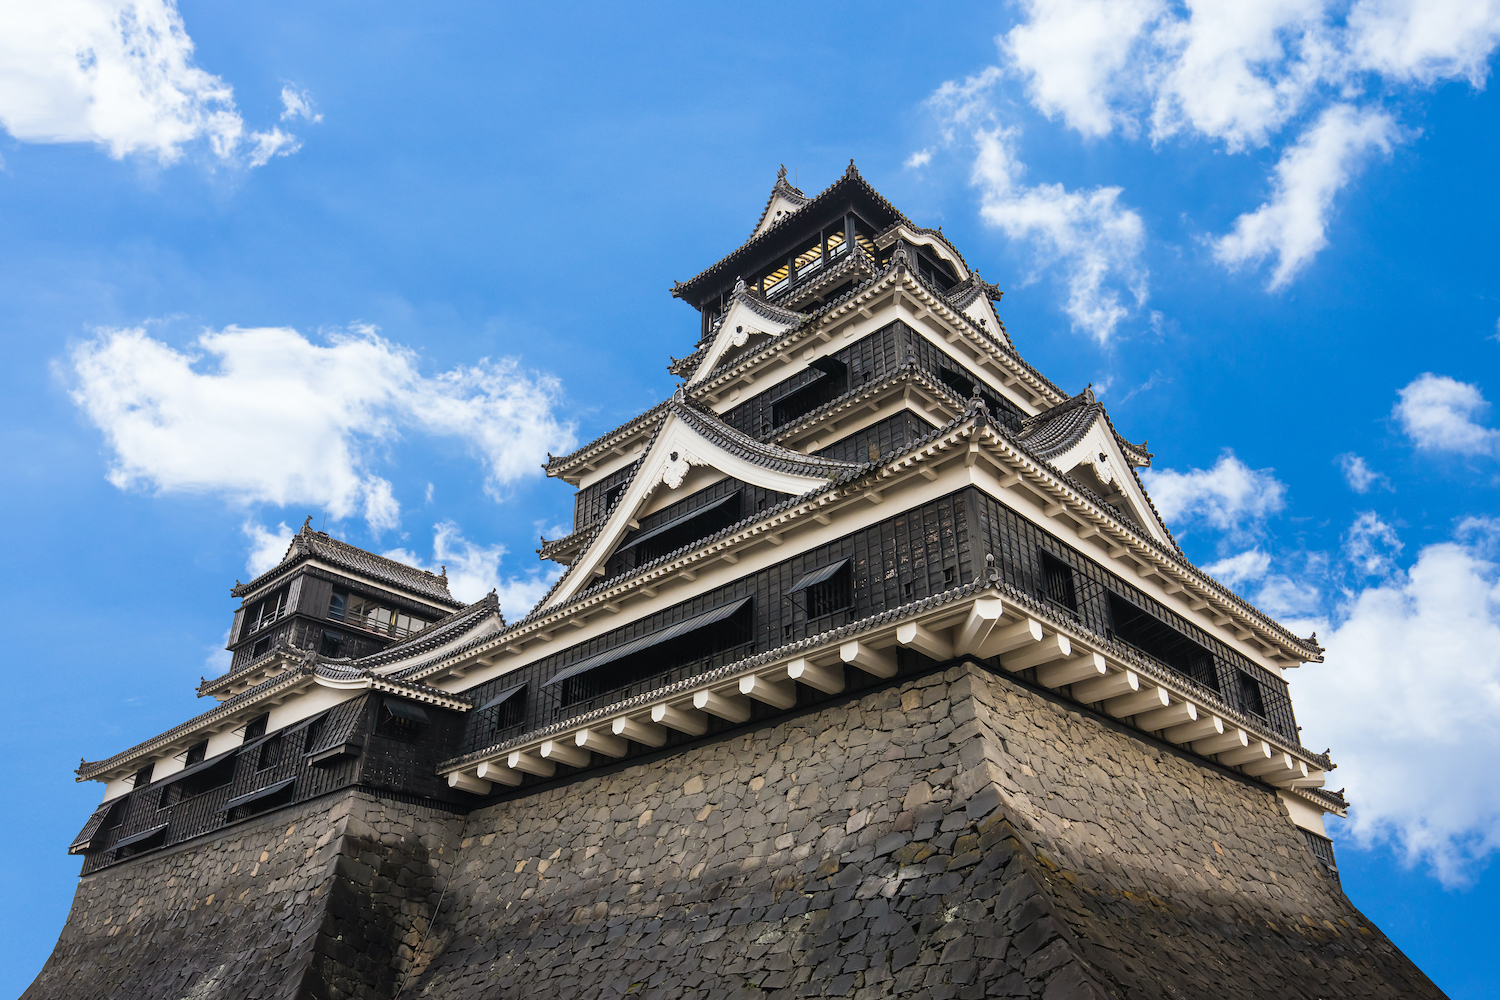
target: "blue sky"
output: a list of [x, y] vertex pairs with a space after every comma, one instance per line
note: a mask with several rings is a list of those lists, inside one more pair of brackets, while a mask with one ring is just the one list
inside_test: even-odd
[[0, 12], [0, 304], [8, 361], [0, 370], [6, 607], [11, 608], [3, 793], [13, 805], [5, 873], [0, 993], [21, 991], [50, 951], [70, 904], [78, 864], [64, 850], [100, 793], [72, 782], [71, 767], [131, 745], [198, 711], [196, 680], [221, 668], [234, 579], [249, 579], [306, 515], [355, 544], [446, 567], [465, 597], [495, 588], [516, 617], [550, 580], [531, 551], [572, 517], [568, 488], [540, 476], [544, 454], [592, 438], [671, 393], [667, 359], [692, 349], [698, 318], [667, 292], [747, 238], [782, 162], [810, 194], [834, 180], [852, 156], [872, 184], [920, 224], [939, 225], [1004, 297], [1001, 317], [1024, 356], [1069, 392], [1094, 384], [1123, 434], [1157, 453], [1150, 488], [1190, 556], [1330, 650], [1291, 679], [1306, 743], [1332, 749], [1355, 812], [1334, 830], [1349, 895], [1453, 997], [1493, 996], [1500, 829], [1500, 519], [1500, 334], [1498, 101], [1492, 81], [1500, 5], [1478, 2], [1272, 3], [1195, 9], [1144, 0], [945, 5], [940, 15], [912, 4], [774, 5], [736, 13], [674, 8], [254, 4], [79, 1]]

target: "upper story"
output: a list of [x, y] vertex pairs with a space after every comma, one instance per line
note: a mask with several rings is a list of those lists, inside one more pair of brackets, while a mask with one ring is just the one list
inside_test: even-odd
[[223, 696], [247, 688], [259, 679], [256, 667], [280, 649], [311, 649], [330, 659], [356, 658], [373, 654], [443, 618], [463, 606], [449, 594], [445, 568], [438, 575], [357, 548], [310, 527], [309, 517], [276, 566], [247, 583], [236, 582], [230, 593], [242, 602], [235, 612], [227, 647], [232, 653], [229, 672], [204, 687], [201, 693]]

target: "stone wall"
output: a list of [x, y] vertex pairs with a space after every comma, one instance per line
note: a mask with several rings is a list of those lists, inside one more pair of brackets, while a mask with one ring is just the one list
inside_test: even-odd
[[1273, 792], [1210, 768], [1011, 681], [964, 665], [737, 737], [504, 802], [469, 815], [458, 870], [423, 952], [411, 997], [728, 997], [1233, 997], [1440, 996], [1435, 987], [1356, 911], [1319, 867]]
[[216, 837], [84, 877], [64, 937], [26, 998], [245, 998], [254, 997], [563, 998], [1018, 997], [1062, 998], [1441, 997], [1435, 987], [1353, 908], [1321, 868], [1271, 790], [1178, 753], [1007, 677], [964, 664], [723, 738], [519, 793], [461, 818], [356, 792], [280, 811]]
[[349, 791], [302, 803], [232, 827], [216, 838], [204, 838], [83, 876], [59, 943], [22, 1000], [87, 1000], [106, 997], [236, 1000], [253, 997], [363, 998], [392, 996], [427, 925], [440, 890], [434, 885], [450, 873], [463, 816]]

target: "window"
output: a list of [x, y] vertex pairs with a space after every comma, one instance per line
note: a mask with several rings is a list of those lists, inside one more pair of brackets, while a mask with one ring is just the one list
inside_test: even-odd
[[634, 533], [620, 547], [616, 554], [627, 556], [631, 561], [625, 563], [624, 568], [638, 567], [714, 533], [739, 521], [742, 515], [742, 493], [738, 491]]
[[852, 583], [851, 560], [846, 558], [809, 572], [796, 581], [787, 591], [788, 596], [802, 594], [805, 614], [809, 623], [852, 607]]
[[158, 808], [164, 809], [201, 794], [230, 784], [234, 779], [237, 755], [230, 752], [208, 766], [195, 769], [190, 764], [179, 779], [168, 778], [161, 789]]
[[143, 788], [150, 784], [154, 768], [154, 763], [147, 765], [136, 772], [133, 778], [132, 788]]
[[305, 727], [305, 736], [303, 744], [303, 750], [304, 754], [313, 752], [317, 748], [328, 717], [324, 715], [314, 720]]
[[1241, 670], [1237, 672], [1237, 683], [1239, 699], [1239, 706], [1241, 710], [1258, 717], [1265, 718], [1266, 712], [1263, 694], [1259, 681], [1245, 671]]
[[376, 734], [408, 742], [418, 740], [430, 722], [429, 716], [421, 706], [394, 698], [385, 698], [378, 712]]
[[503, 689], [474, 710], [477, 721], [476, 729], [481, 739], [495, 740], [504, 732], [522, 724], [525, 719], [527, 705], [526, 692], [528, 685], [523, 683]]
[[346, 656], [347, 637], [342, 633], [330, 630], [323, 630], [319, 645], [319, 653], [330, 658], [342, 658]]
[[245, 613], [242, 635], [248, 636], [273, 623], [287, 613], [288, 589], [283, 589], [248, 606]]
[[560, 685], [562, 706], [571, 706], [647, 679], [679, 671], [689, 672], [714, 664], [732, 651], [737, 656], [752, 639], [753, 600], [747, 597], [635, 638], [565, 667], [543, 684], [543, 688]]
[[1109, 598], [1114, 636], [1166, 665], [1173, 670], [1215, 691], [1220, 689], [1213, 654], [1206, 648], [1165, 622], [1117, 595], [1111, 594]]
[[1074, 580], [1074, 572], [1070, 565], [1044, 551], [1041, 555], [1042, 573], [1042, 597], [1050, 603], [1074, 614], [1078, 611], [1077, 595]]
[[849, 391], [848, 365], [836, 358], [829, 356], [812, 361], [809, 367], [823, 373], [814, 380], [792, 391], [772, 404], [771, 426], [778, 427], [797, 419]]
[[191, 746], [187, 751], [184, 760], [185, 766], [189, 767], [202, 761], [206, 758], [207, 741], [202, 741]]
[[244, 732], [244, 742], [248, 743], [264, 735], [267, 730], [269, 716], [266, 713], [251, 720], [246, 726]]
[[256, 764], [256, 770], [260, 771], [275, 767], [280, 762], [282, 754], [282, 736], [275, 736], [263, 742], [259, 748]]
[[951, 391], [967, 400], [973, 397], [977, 387], [979, 396], [985, 403], [992, 416], [1002, 419], [1009, 415], [1011, 407], [988, 390], [980, 378], [970, 373], [940, 367], [935, 370], [938, 377]]
[[405, 612], [387, 607], [370, 598], [355, 593], [335, 591], [330, 597], [327, 619], [340, 621], [372, 631], [397, 637], [402, 637], [425, 628], [429, 622]]
[[946, 262], [919, 250], [915, 253], [916, 269], [921, 276], [945, 291], [950, 290], [957, 280]]
[[251, 650], [250, 660], [256, 659], [263, 655], [269, 650], [271, 643], [271, 637], [265, 637], [256, 641]]

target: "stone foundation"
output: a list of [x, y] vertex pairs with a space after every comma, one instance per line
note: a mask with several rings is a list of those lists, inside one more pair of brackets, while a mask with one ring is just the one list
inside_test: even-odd
[[1272, 790], [1210, 767], [1013, 681], [966, 664], [719, 741], [529, 792], [456, 818], [353, 793], [318, 819], [280, 815], [194, 848], [121, 865], [83, 880], [66, 932], [28, 997], [410, 997], [414, 998], [765, 997], [1441, 997], [1440, 992], [1352, 906], [1322, 869]]
[[334, 999], [392, 996], [438, 899], [437, 881], [449, 875], [464, 817], [351, 790], [283, 809], [225, 832], [98, 871], [81, 879], [61, 940], [22, 1000], [88, 1000], [92, 998], [190, 998], [311, 997]]

